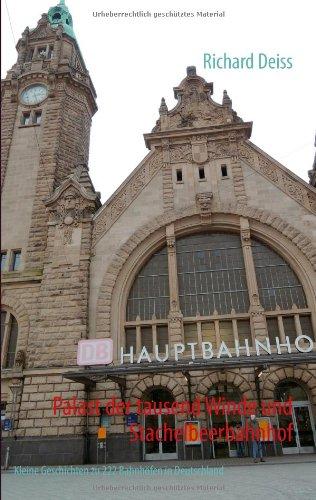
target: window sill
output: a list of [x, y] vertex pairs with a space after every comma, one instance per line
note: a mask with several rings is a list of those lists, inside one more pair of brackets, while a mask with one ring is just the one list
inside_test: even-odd
[[199, 182], [207, 182], [207, 179], [205, 178], [203, 179], [198, 179]]
[[38, 124], [32, 123], [33, 124], [25, 125], [19, 125], [18, 129], [19, 128], [29, 128], [34, 127], [38, 127], [42, 124]]

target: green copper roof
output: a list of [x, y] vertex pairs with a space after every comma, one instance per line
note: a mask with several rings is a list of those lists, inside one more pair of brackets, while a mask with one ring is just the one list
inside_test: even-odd
[[71, 37], [75, 39], [76, 38], [73, 29], [73, 24], [72, 17], [67, 6], [65, 4], [65, 0], [60, 0], [58, 5], [50, 8], [48, 12], [48, 19], [50, 23], [53, 28], [57, 28], [59, 24], [62, 24], [65, 32]]

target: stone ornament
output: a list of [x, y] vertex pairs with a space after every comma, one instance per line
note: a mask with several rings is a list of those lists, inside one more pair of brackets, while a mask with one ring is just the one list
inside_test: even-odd
[[163, 166], [162, 151], [156, 151], [149, 159], [139, 166], [133, 177], [129, 180], [118, 194], [112, 198], [106, 206], [104, 206], [95, 221], [93, 232], [93, 245], [95, 245], [100, 238], [112, 225], [126, 209]]
[[288, 174], [286, 169], [279, 164], [267, 158], [261, 153], [249, 142], [240, 142], [238, 145], [238, 151], [239, 157], [251, 166], [256, 171], [278, 186], [281, 190], [309, 211], [316, 213], [316, 192], [313, 188], [306, 185], [302, 181], [300, 182]]
[[21, 368], [22, 370], [25, 366], [26, 362], [26, 355], [24, 350], [19, 350], [16, 355], [14, 365], [17, 368]]
[[56, 224], [62, 230], [63, 238], [63, 244], [68, 245], [72, 244], [73, 231], [83, 220], [87, 216], [91, 217], [98, 205], [99, 201], [99, 194], [90, 192], [80, 184], [79, 179], [84, 167], [79, 165], [74, 174], [64, 181], [60, 187], [56, 189], [53, 195], [45, 203], [50, 213], [50, 224]]
[[203, 193], [198, 193], [196, 196], [196, 202], [201, 214], [201, 221], [204, 222], [209, 220], [211, 216], [211, 205], [213, 197], [213, 193], [211, 192], [205, 192]]
[[212, 125], [223, 125], [228, 123], [241, 122], [241, 120], [232, 108], [232, 101], [228, 96], [226, 91], [224, 91], [222, 104], [215, 103], [211, 98], [213, 91], [213, 83], [208, 83], [202, 78], [196, 75], [196, 68], [192, 66], [187, 68], [187, 76], [181, 83], [179, 87], [174, 88], [174, 95], [178, 102], [174, 109], [169, 110], [163, 97], [159, 110], [160, 116], [152, 132], [158, 132], [164, 130], [192, 128], [204, 127]]

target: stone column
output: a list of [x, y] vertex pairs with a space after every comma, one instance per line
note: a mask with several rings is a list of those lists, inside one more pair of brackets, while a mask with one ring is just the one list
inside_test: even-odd
[[169, 285], [170, 301], [170, 311], [168, 316], [169, 334], [169, 344], [180, 342], [183, 342], [183, 316], [180, 309], [178, 282], [177, 266], [176, 253], [176, 246], [174, 230], [174, 223], [166, 227], [166, 234], [168, 258]]
[[251, 327], [253, 339], [256, 338], [261, 341], [265, 339], [268, 335], [266, 321], [264, 314], [264, 310], [259, 301], [259, 295], [251, 244], [251, 238], [249, 222], [245, 217], [240, 217], [241, 240], [243, 252], [248, 289], [250, 301], [250, 310], [249, 308], [250, 315]]

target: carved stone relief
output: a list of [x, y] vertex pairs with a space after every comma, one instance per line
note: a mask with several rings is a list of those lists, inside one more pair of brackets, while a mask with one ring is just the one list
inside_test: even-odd
[[[150, 181], [163, 166], [163, 161], [162, 154], [159, 150], [157, 153], [147, 160], [140, 170], [133, 176], [127, 184], [108, 205], [104, 208], [96, 219], [93, 231], [93, 244], [95, 244], [98, 240], [111, 226]], [[187, 146], [191, 149], [190, 145]]]
[[238, 144], [238, 151], [240, 158], [247, 162], [253, 169], [257, 171], [276, 185], [293, 199], [310, 211], [316, 213], [316, 195], [310, 189], [294, 179], [284, 170], [278, 165], [268, 158], [267, 158], [251, 147], [251, 145], [242, 142]]

